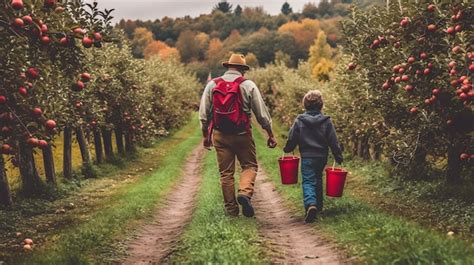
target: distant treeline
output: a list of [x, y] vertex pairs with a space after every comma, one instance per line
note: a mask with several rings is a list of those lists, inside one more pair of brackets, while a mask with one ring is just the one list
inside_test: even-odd
[[[287, 65], [293, 67], [297, 65], [299, 61], [308, 59], [310, 46], [314, 43], [319, 32], [324, 31], [327, 36], [327, 41], [333, 48], [342, 42], [342, 36], [339, 30], [339, 21], [350, 13], [351, 0], [335, 0], [331, 1], [323, 0], [318, 5], [311, 3], [306, 4], [301, 13], [293, 12], [292, 7], [286, 2], [282, 5], [280, 15], [270, 15], [261, 7], [249, 7], [233, 6], [227, 1], [218, 2], [211, 12], [195, 18], [188, 16], [181, 18], [172, 18], [166, 17], [152, 21], [128, 20], [121, 20], [117, 26], [123, 30], [132, 43], [134, 57], [147, 59], [156, 55], [166, 59], [175, 59], [187, 64], [192, 69], [197, 72], [200, 79], [205, 79], [210, 71], [215, 75], [220, 73], [220, 61], [232, 52], [240, 52], [247, 55], [249, 63], [255, 66], [263, 66], [276, 60], [284, 61]], [[357, 1], [364, 6], [383, 1], [379, 0]]]

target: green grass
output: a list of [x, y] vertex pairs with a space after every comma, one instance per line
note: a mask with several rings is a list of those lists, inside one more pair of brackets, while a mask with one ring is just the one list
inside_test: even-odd
[[[326, 235], [342, 247], [352, 256], [356, 256], [365, 263], [370, 264], [474, 264], [474, 248], [461, 239], [453, 238], [426, 228], [402, 218], [379, 211], [367, 204], [360, 201], [353, 197], [346, 194], [342, 199], [325, 199], [325, 211], [318, 218], [315, 228], [324, 231]], [[302, 193], [300, 185], [286, 186], [279, 184], [280, 180], [277, 159], [282, 154], [281, 149], [271, 150], [265, 147], [266, 140], [261, 133], [256, 131], [255, 135], [258, 148], [258, 156], [260, 164], [264, 167], [271, 180], [278, 184], [277, 188], [287, 201], [290, 206], [302, 216], [304, 214], [302, 204]], [[282, 135], [282, 128], [275, 128], [277, 135]], [[285, 144], [280, 138], [280, 146]]]
[[190, 123], [178, 133], [158, 146], [159, 153], [157, 158], [159, 166], [157, 171], [148, 173], [135, 181], [122, 187], [110, 196], [104, 198], [101, 204], [94, 209], [95, 213], [81, 223], [76, 226], [57, 231], [47, 239], [46, 248], [33, 251], [31, 255], [23, 255], [11, 263], [34, 264], [73, 264], [106, 263], [114, 260], [120, 248], [117, 239], [126, 236], [137, 224], [137, 220], [149, 217], [156, 207], [157, 203], [165, 196], [172, 186], [181, 176], [182, 166], [191, 150], [200, 142], [200, 133], [196, 118]]
[[254, 218], [249, 219], [241, 216], [237, 218], [228, 217], [224, 213], [222, 194], [220, 188], [218, 171], [215, 159], [215, 153], [213, 152], [208, 154], [204, 162], [203, 177], [203, 183], [198, 198], [198, 205], [191, 223], [183, 236], [181, 241], [171, 257], [171, 263], [214, 264], [260, 264], [265, 262], [265, 258], [258, 235], [257, 224]]

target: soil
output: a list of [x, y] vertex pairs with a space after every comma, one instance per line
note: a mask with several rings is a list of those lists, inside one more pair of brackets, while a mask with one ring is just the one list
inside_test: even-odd
[[199, 146], [190, 155], [184, 167], [183, 176], [179, 183], [172, 189], [172, 191], [159, 207], [156, 213], [151, 221], [140, 229], [137, 234], [129, 245], [129, 255], [123, 264], [159, 264], [165, 262], [167, 257], [170, 253], [177, 242], [180, 236], [190, 221], [196, 206], [196, 198], [201, 182], [201, 171], [203, 154], [206, 150]]
[[255, 194], [252, 200], [256, 213], [256, 218], [261, 226], [260, 232], [269, 247], [271, 262], [277, 264], [348, 264], [355, 263], [348, 259], [330, 243], [317, 234], [317, 232], [313, 226], [305, 223], [302, 219], [295, 217], [287, 208], [283, 199], [276, 190], [274, 185], [267, 178], [266, 174], [261, 169], [258, 173], [255, 189]]

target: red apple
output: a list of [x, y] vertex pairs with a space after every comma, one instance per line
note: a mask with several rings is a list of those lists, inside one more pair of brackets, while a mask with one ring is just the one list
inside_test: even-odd
[[414, 88], [413, 85], [406, 85], [404, 89], [408, 92], [413, 91]]
[[92, 46], [93, 42], [93, 40], [92, 39], [88, 37], [84, 37], [82, 41], [84, 47], [86, 48], [90, 48]]
[[395, 48], [400, 48], [401, 47], [401, 43], [399, 42], [395, 42], [394, 45]]
[[44, 0], [44, 7], [47, 8], [53, 8], [56, 4], [56, 0]]
[[472, 64], [469, 66], [469, 71], [474, 72], [474, 63], [470, 63]]
[[20, 28], [24, 27], [25, 23], [24, 23], [23, 19], [19, 18], [15, 18], [13, 22], [13, 25]]
[[387, 82], [386, 82], [382, 85], [382, 89], [387, 90], [391, 87], [389, 83]]
[[12, 150], [12, 147], [8, 144], [3, 144], [1, 148], [1, 153], [4, 154], [10, 154]]
[[396, 77], [394, 81], [396, 82], [394, 83], [400, 83], [401, 81], [401, 77]]
[[37, 108], [39, 107], [35, 108], [32, 110], [32, 114], [36, 117], [38, 117], [42, 115], [43, 113], [41, 109], [42, 108]]
[[427, 69], [424, 69], [423, 74], [425, 75], [429, 75], [431, 71], [429, 68], [425, 68]]
[[65, 47], [68, 46], [69, 42], [68, 38], [66, 37], [64, 37], [60, 39], [60, 44]]
[[53, 120], [47, 120], [44, 124], [44, 126], [47, 128], [45, 129], [52, 130], [56, 128], [56, 122]]
[[458, 80], [455, 79], [450, 82], [450, 83], [452, 87], [456, 88], [457, 87], [459, 83], [458, 84]]
[[453, 76], [454, 76], [458, 73], [457, 72], [455, 69], [451, 69], [450, 71], [450, 75]]
[[81, 81], [76, 81], [78, 82], [74, 83], [72, 87], [73, 91], [79, 92], [83, 90], [85, 86], [85, 84]]
[[4, 104], [8, 101], [7, 100], [5, 96], [0, 96], [0, 104]]
[[428, 57], [427, 53], [423, 52], [421, 53], [420, 54], [420, 59], [426, 59]]
[[38, 146], [38, 142], [39, 142], [37, 138], [32, 137], [28, 139], [27, 138], [27, 142], [31, 147], [35, 147]]
[[465, 101], [469, 99], [468, 95], [467, 94], [463, 92], [463, 93], [460, 94], [459, 97], [461, 101]]
[[454, 28], [453, 27], [449, 27], [446, 29], [446, 33], [449, 34], [451, 34], [452, 35], [456, 33]]
[[38, 147], [40, 147], [42, 149], [46, 148], [49, 145], [47, 141], [43, 140], [39, 140], [38, 143]]
[[82, 73], [81, 76], [80, 75], [82, 81], [85, 82], [89, 82], [91, 79], [91, 75], [89, 73], [85, 72], [86, 73]]
[[31, 16], [27, 15], [26, 15], [22, 17], [22, 21], [23, 20], [25, 24], [32, 24], [33, 22], [33, 20]]
[[26, 72], [26, 76], [31, 79], [37, 79], [39, 77], [39, 73], [38, 69], [31, 67], [29, 68], [28, 68]]
[[48, 30], [48, 28], [46, 24], [41, 24], [40, 28], [42, 33], [46, 33]]
[[393, 71], [394, 73], [398, 73], [400, 68], [400, 67], [401, 66], [397, 65], [393, 67]]
[[84, 30], [83, 29], [78, 27], [78, 28], [73, 29], [73, 32], [76, 34], [80, 34], [81, 35], [85, 34]]
[[22, 0], [12, 0], [11, 4], [12, 8], [16, 10], [20, 10], [24, 8], [24, 5]]
[[357, 66], [356, 63], [350, 62], [348, 65], [348, 70], [354, 70], [356, 67]]
[[434, 12], [436, 7], [434, 4], [430, 4], [429, 6], [428, 4], [427, 10], [430, 12]]
[[424, 103], [427, 105], [431, 105], [432, 103], [433, 102], [429, 99], [425, 99]]
[[410, 64], [414, 63], [416, 61], [415, 57], [412, 56], [408, 58], [407, 62]]
[[18, 88], [18, 93], [23, 96], [24, 96], [24, 97], [28, 95], [28, 90], [24, 87], [23, 86]]
[[428, 31], [433, 32], [435, 32], [437, 28], [438, 27], [434, 24], [431, 24], [427, 26]]
[[47, 45], [51, 43], [51, 39], [47, 36], [43, 36], [42, 38], [41, 36], [41, 42], [46, 45]]
[[455, 29], [456, 32], [461, 32], [462, 30], [462, 26], [460, 25], [456, 25], [454, 29]]
[[412, 114], [416, 114], [418, 112], [418, 108], [417, 107], [413, 107], [410, 109], [410, 113]]
[[102, 37], [101, 33], [97, 32], [96, 31], [93, 35], [95, 40], [98, 41], [102, 41]]
[[436, 96], [439, 95], [440, 91], [440, 89], [438, 88], [436, 88], [432, 90], [432, 94]]
[[427, 64], [427, 67], [431, 69], [432, 67], [433, 69], [433, 62], [432, 64], [431, 62]]
[[409, 21], [408, 18], [405, 18], [400, 21], [400, 26], [405, 27], [407, 27], [409, 25]]
[[460, 52], [462, 51], [460, 50], [462, 50], [460, 46], [456, 46], [452, 48], [452, 52], [456, 54]]
[[449, 68], [453, 68], [456, 67], [456, 62], [454, 61], [452, 61], [448, 64]]
[[466, 153], [462, 153], [460, 156], [460, 160], [464, 161], [468, 159], [470, 156]]
[[405, 82], [409, 81], [409, 76], [407, 75], [403, 75], [401, 78], [401, 80]]

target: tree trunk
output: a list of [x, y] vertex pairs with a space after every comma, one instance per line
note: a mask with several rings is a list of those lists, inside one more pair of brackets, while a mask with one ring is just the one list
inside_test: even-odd
[[11, 194], [9, 186], [5, 169], [5, 164], [4, 160], [3, 155], [0, 154], [0, 204], [6, 207], [8, 207], [12, 205], [12, 201]]
[[362, 158], [365, 160], [369, 160], [370, 158], [370, 149], [369, 140], [369, 136], [365, 135], [362, 140]]
[[380, 143], [376, 143], [378, 144], [374, 144], [373, 160], [378, 161], [381, 159], [382, 151], [382, 144]]
[[64, 137], [63, 168], [63, 175], [65, 179], [71, 179], [72, 177], [72, 130], [70, 126], [66, 126], [64, 130]]
[[76, 139], [77, 139], [81, 154], [83, 162], [83, 164], [90, 164], [91, 162], [89, 150], [87, 141], [84, 135], [84, 132], [81, 126], [76, 129]]
[[123, 133], [122, 129], [118, 126], [117, 127], [115, 130], [116, 139], [117, 151], [120, 155], [124, 155], [125, 153], [125, 151], [123, 139]]
[[22, 181], [22, 189], [26, 195], [30, 195], [35, 193], [41, 189], [42, 183], [39, 175], [37, 171], [33, 154], [33, 149], [24, 141], [19, 141], [19, 168]]
[[352, 141], [351, 142], [351, 153], [353, 157], [357, 156], [358, 145], [358, 141], [357, 137], [353, 137]]
[[131, 153], [135, 152], [135, 147], [133, 141], [133, 134], [130, 132], [128, 132], [125, 137], [125, 144], [126, 152], [130, 154]]
[[420, 147], [418, 147], [415, 151], [414, 157], [413, 157], [412, 161], [410, 161], [408, 172], [408, 177], [411, 179], [423, 180], [428, 179], [428, 165], [426, 160], [427, 154], [426, 150]]
[[46, 146], [42, 151], [43, 155], [43, 160], [46, 178], [46, 179], [48, 183], [56, 185], [56, 178], [54, 162], [54, 158], [51, 145]]
[[103, 161], [103, 152], [102, 143], [101, 134], [99, 129], [95, 128], [93, 132], [94, 134], [94, 142], [95, 146], [96, 162], [97, 164], [101, 164]]
[[106, 159], [110, 161], [111, 160], [113, 160], [113, 156], [112, 137], [112, 131], [105, 128], [102, 129], [102, 133], [104, 144], [104, 148]]
[[448, 148], [448, 162], [446, 176], [447, 181], [452, 184], [459, 184], [461, 180], [461, 175], [462, 165], [460, 159], [460, 155], [462, 152], [462, 146], [459, 140], [457, 140], [455, 135], [451, 134], [450, 136], [450, 140]]

